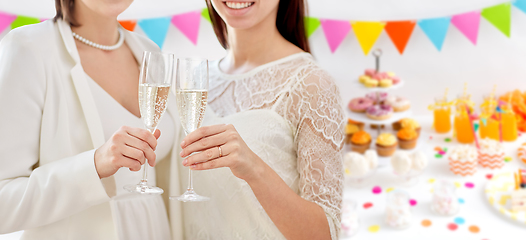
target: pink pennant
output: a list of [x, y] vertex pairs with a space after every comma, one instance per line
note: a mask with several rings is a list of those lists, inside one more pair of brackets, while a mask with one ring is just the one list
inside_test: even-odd
[[190, 12], [173, 16], [171, 20], [172, 24], [178, 28], [194, 45], [197, 45], [197, 42], [201, 17], [201, 11], [193, 11], [195, 12]]
[[6, 28], [10, 26], [12, 22], [16, 19], [17, 16], [15, 15], [4, 13], [0, 12], [0, 32], [3, 32], [5, 29]]
[[321, 23], [325, 36], [330, 48], [333, 54], [345, 38], [348, 33], [351, 29], [351, 25], [349, 21], [333, 20], [324, 19], [320, 19]]
[[452, 17], [451, 22], [459, 31], [461, 31], [475, 46], [477, 41], [479, 28], [480, 18], [480, 11], [475, 11], [471, 12], [455, 15]]

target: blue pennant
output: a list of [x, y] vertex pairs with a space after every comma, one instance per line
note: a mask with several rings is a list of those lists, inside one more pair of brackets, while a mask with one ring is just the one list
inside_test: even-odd
[[451, 17], [443, 17], [441, 18], [423, 19], [418, 21], [419, 26], [439, 51], [441, 51], [450, 23]]
[[517, 0], [512, 4], [516, 7], [525, 13], [526, 13], [526, 0]]
[[164, 17], [160, 18], [147, 19], [139, 20], [138, 23], [140, 27], [150, 39], [154, 42], [155, 42], [161, 49], [163, 45], [167, 34], [171, 19], [171, 17]]

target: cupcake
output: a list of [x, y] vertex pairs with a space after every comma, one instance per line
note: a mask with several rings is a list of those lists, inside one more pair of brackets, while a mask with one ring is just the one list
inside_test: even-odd
[[486, 168], [496, 169], [504, 167], [504, 161], [505, 153], [503, 145], [499, 142], [491, 139], [486, 138], [482, 140], [481, 139], [480, 144], [480, 148], [478, 151], [478, 160], [479, 164]]
[[389, 133], [381, 133], [376, 140], [376, 147], [378, 155], [384, 157], [388, 157], [392, 155], [393, 155], [396, 150], [398, 144], [395, 136]]
[[351, 144], [351, 138], [353, 134], [364, 129], [364, 123], [355, 121], [350, 119], [349, 118], [346, 127], [345, 126], [346, 141], [347, 144]]
[[351, 140], [351, 150], [362, 154], [368, 149], [372, 140], [371, 141], [371, 136], [366, 132], [362, 130], [357, 132], [352, 135]]
[[472, 175], [476, 174], [476, 169], [478, 156], [478, 152], [476, 148], [468, 145], [462, 145], [453, 148], [449, 153], [449, 158], [448, 156], [449, 161], [450, 169], [454, 174], [463, 176]]
[[415, 148], [417, 142], [418, 136], [417, 132], [413, 129], [409, 128], [403, 128], [397, 132], [397, 136], [399, 143], [401, 149], [409, 150]]
[[410, 128], [416, 130], [419, 135], [420, 133], [421, 127], [419, 123], [413, 119], [409, 118], [405, 118], [393, 123], [392, 126], [395, 131], [398, 131], [403, 128]]
[[521, 161], [526, 164], [526, 143], [523, 143], [518, 149], [518, 156]]

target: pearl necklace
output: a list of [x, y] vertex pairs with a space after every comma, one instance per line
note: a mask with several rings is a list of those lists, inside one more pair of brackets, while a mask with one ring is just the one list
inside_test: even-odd
[[117, 49], [122, 46], [125, 37], [124, 36], [123, 30], [120, 28], [118, 28], [119, 35], [119, 39], [117, 43], [114, 45], [110, 46], [98, 44], [86, 39], [74, 32], [72, 32], [73, 37], [78, 40], [89, 46], [102, 50], [109, 51]]

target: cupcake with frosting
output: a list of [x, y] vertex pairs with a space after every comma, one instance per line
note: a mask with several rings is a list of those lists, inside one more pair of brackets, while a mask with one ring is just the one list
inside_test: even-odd
[[503, 145], [499, 142], [488, 138], [484, 138], [479, 143], [480, 148], [478, 151], [478, 160], [479, 164], [486, 168], [496, 169], [501, 168], [504, 166], [505, 151]]
[[398, 131], [405, 128], [413, 129], [419, 134], [420, 134], [421, 128], [420, 124], [415, 120], [410, 118], [404, 118], [394, 123], [393, 122], [392, 126], [395, 131]]
[[379, 156], [386, 157], [392, 156], [396, 150], [398, 143], [396, 138], [393, 134], [387, 133], [382, 133], [377, 137], [376, 142], [376, 149]]
[[345, 126], [346, 141], [347, 144], [351, 144], [351, 138], [353, 134], [364, 129], [364, 123], [355, 121], [350, 119], [349, 118], [346, 127]]
[[449, 158], [449, 163], [450, 169], [454, 174], [463, 176], [474, 175], [476, 172], [477, 162], [478, 156], [478, 152], [476, 148], [469, 145], [462, 145], [455, 147], [450, 150], [448, 160]]
[[397, 136], [400, 147], [402, 149], [408, 150], [413, 149], [416, 147], [417, 140], [418, 138], [418, 134], [415, 129], [409, 128], [402, 128], [397, 132]]
[[370, 135], [365, 131], [361, 130], [353, 134], [350, 140], [351, 144], [351, 150], [362, 154], [369, 148], [372, 140]]

